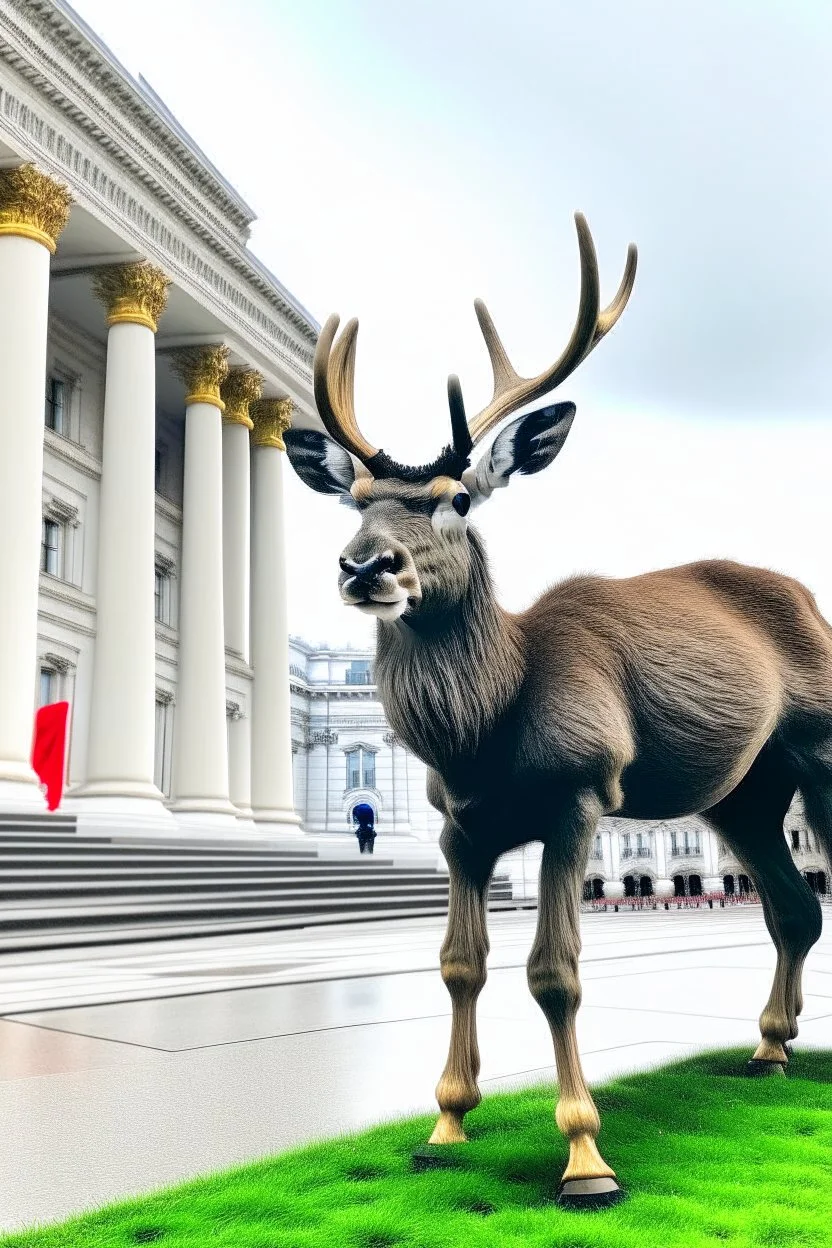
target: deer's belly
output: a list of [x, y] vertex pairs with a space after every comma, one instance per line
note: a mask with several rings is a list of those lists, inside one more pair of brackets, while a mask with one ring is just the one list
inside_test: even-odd
[[671, 741], [648, 741], [622, 774], [621, 784], [624, 800], [617, 813], [624, 817], [657, 819], [678, 817], [698, 813], [715, 805], [740, 783], [770, 735], [774, 724], [764, 721], [751, 730], [727, 734], [721, 739], [708, 739], [706, 743], [688, 738], [678, 731]]

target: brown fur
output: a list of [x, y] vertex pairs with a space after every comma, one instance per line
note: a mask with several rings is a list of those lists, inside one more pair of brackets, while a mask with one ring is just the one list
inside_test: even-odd
[[589, 1179], [614, 1192], [614, 1173], [597, 1152], [598, 1116], [581, 1072], [573, 1024], [580, 999], [578, 898], [591, 839], [601, 815], [660, 819], [699, 812], [711, 822], [755, 879], [778, 954], [778, 967], [754, 1059], [782, 1069], [788, 1058], [782, 1045], [796, 1034], [802, 961], [819, 933], [819, 906], [792, 862], [782, 834], [783, 817], [798, 786], [814, 829], [832, 850], [832, 633], [805, 587], [774, 572], [725, 561], [705, 561], [621, 580], [577, 575], [547, 591], [524, 614], [507, 614], [495, 600], [481, 541], [473, 528], [447, 539], [430, 529], [431, 489], [387, 481], [372, 484], [363, 501], [363, 525], [346, 552], [357, 561], [386, 549], [397, 555], [412, 598], [405, 617], [378, 626], [377, 679], [384, 708], [394, 729], [429, 767], [429, 798], [446, 818], [441, 844], [449, 865], [451, 888], [448, 930], [440, 961], [453, 1006], [451, 1050], [437, 1093], [441, 1113], [431, 1142], [464, 1140], [463, 1115], [479, 1101], [475, 1001], [485, 979], [487, 883], [499, 854], [533, 839], [544, 842], [537, 939], [529, 961], [529, 984], [552, 1028], [561, 1090], [556, 1120], [570, 1139], [570, 1160], [562, 1182]]

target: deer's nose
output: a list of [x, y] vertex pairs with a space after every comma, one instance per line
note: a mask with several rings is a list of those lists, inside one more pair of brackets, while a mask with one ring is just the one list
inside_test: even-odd
[[340, 568], [346, 573], [361, 581], [369, 582], [383, 573], [393, 571], [395, 564], [394, 555], [388, 550], [365, 561], [360, 563], [342, 555], [339, 560]]

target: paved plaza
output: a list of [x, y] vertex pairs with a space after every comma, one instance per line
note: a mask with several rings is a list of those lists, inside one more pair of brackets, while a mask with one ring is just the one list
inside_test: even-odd
[[[437, 968], [444, 923], [423, 919], [266, 935], [64, 952], [63, 956], [6, 955], [0, 970], [0, 1170], [7, 1178], [0, 1196], [0, 1228], [9, 1229], [47, 1220], [408, 1112], [432, 1109], [449, 1037], [449, 1000]], [[758, 906], [728, 909], [584, 915], [579, 1039], [590, 1082], [715, 1047], [757, 1044], [757, 1018], [769, 991], [775, 956]], [[492, 915], [490, 973], [479, 1008], [483, 1091], [554, 1078], [551, 1042], [543, 1016], [527, 991], [524, 969], [536, 918], [530, 911]], [[828, 921], [807, 965], [805, 1006], [798, 1045], [832, 1048], [832, 929]]]

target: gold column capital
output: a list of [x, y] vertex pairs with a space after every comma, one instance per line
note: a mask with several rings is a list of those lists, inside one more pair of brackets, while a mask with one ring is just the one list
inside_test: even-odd
[[250, 412], [254, 427], [252, 441], [255, 446], [273, 447], [282, 451], [286, 450], [282, 435], [291, 427], [294, 404], [291, 399], [287, 397], [261, 399], [251, 405]]
[[55, 252], [58, 238], [69, 218], [72, 199], [68, 188], [39, 170], [30, 162], [17, 167], [0, 170], [0, 235], [15, 235], [29, 238], [42, 244], [51, 253]]
[[108, 326], [126, 322], [140, 324], [156, 332], [158, 319], [165, 307], [170, 279], [160, 270], [145, 260], [122, 264], [106, 265], [97, 270], [93, 278], [93, 291], [106, 307]]
[[223, 413], [225, 406], [219, 389], [228, 376], [229, 368], [228, 362], [229, 348], [223, 345], [213, 345], [184, 348], [174, 352], [172, 358], [174, 370], [185, 383], [187, 390], [185, 405], [200, 403], [213, 405]]
[[226, 378], [221, 385], [221, 397], [225, 404], [224, 422], [228, 424], [241, 424], [251, 431], [254, 426], [249, 413], [250, 404], [260, 398], [262, 391], [263, 378], [256, 370], [246, 367], [235, 367], [230, 369]]

